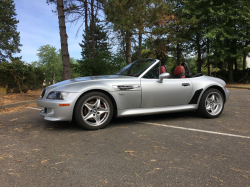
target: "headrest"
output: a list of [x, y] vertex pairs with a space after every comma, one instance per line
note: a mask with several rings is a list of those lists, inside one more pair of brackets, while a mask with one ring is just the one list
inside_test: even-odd
[[185, 78], [185, 68], [183, 66], [179, 65], [175, 68], [174, 75], [176, 76], [180, 76], [181, 78]]
[[165, 73], [166, 73], [166, 68], [163, 66], [161, 66], [160, 69], [160, 74]]

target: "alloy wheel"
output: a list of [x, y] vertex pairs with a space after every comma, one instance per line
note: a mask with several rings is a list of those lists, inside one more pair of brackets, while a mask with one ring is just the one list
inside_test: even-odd
[[206, 97], [205, 102], [206, 111], [211, 115], [216, 115], [220, 113], [223, 107], [223, 100], [222, 96], [219, 93], [213, 92], [211, 93]]
[[87, 99], [86, 99], [81, 108], [82, 113], [82, 117], [86, 124], [93, 126], [99, 126], [103, 124], [108, 119], [110, 112], [110, 108], [108, 102], [103, 98], [99, 96], [94, 96]]

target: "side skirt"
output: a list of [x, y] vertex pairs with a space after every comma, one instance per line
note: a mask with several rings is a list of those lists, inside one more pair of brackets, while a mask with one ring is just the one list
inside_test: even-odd
[[173, 106], [163, 107], [145, 108], [128, 109], [122, 110], [118, 110], [117, 113], [117, 117], [129, 116], [138, 115], [146, 115], [162, 113], [177, 112], [192, 110], [198, 109], [197, 104], [190, 104], [188, 105]]

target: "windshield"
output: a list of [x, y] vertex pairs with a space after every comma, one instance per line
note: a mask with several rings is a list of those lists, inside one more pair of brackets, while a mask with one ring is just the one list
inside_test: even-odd
[[149, 66], [153, 64], [156, 60], [152, 59], [147, 59], [145, 60], [139, 60], [135, 61], [132, 63], [123, 68], [117, 73], [115, 74], [118, 75], [132, 76], [136, 77], [140, 76]]

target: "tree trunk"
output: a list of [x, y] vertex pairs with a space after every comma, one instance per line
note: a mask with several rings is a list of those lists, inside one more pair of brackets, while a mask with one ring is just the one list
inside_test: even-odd
[[238, 65], [237, 67], [238, 63], [237, 65], [237, 59], [235, 57], [234, 60], [235, 70], [238, 70]]
[[177, 56], [177, 62], [176, 60], [177, 65], [180, 65], [181, 64], [180, 59], [181, 58], [180, 55], [181, 57], [180, 52], [180, 47], [178, 42], [177, 44], [177, 50], [176, 48], [177, 52], [176, 50]]
[[52, 80], [54, 81], [52, 81], [54, 85], [55, 83], [55, 72], [54, 70]]
[[234, 82], [233, 77], [233, 59], [231, 58], [229, 58], [228, 63], [229, 79], [229, 82]]
[[209, 77], [211, 75], [210, 68], [210, 62], [209, 55], [208, 55], [210, 52], [210, 41], [211, 40], [207, 39], [207, 72]]
[[60, 31], [61, 49], [62, 54], [63, 68], [63, 80], [66, 80], [71, 78], [70, 66], [69, 55], [68, 48], [67, 37], [65, 21], [64, 9], [63, 0], [57, 0], [57, 8], [58, 12], [59, 26]]
[[126, 32], [125, 41], [126, 39], [125, 43], [126, 41], [126, 63], [129, 64], [131, 63], [131, 36], [129, 32]]
[[138, 54], [138, 60], [141, 60], [141, 53], [142, 39], [142, 33], [140, 29], [139, 34], [139, 41]]
[[88, 21], [88, 4], [87, 0], [84, 1], [85, 15], [85, 33], [87, 46], [88, 56], [89, 60], [91, 58], [90, 51], [89, 40], [89, 36]]
[[201, 73], [201, 53], [200, 44], [199, 35], [197, 35], [196, 38], [197, 51], [198, 55], [197, 62], [197, 73]]
[[246, 52], [244, 52], [243, 55], [243, 70], [247, 69], [246, 68], [246, 55], [247, 57]]
[[93, 53], [92, 58], [95, 57], [95, 24], [94, 9], [94, 0], [91, 0], [91, 31], [92, 43], [92, 47]]
[[228, 65], [229, 77], [229, 82], [234, 82], [233, 77], [233, 66], [235, 63], [237, 58], [236, 57], [237, 51], [236, 47], [237, 41], [236, 39], [232, 39], [234, 40], [232, 41], [230, 47], [231, 45], [230, 53], [233, 54], [233, 57], [229, 57]]

